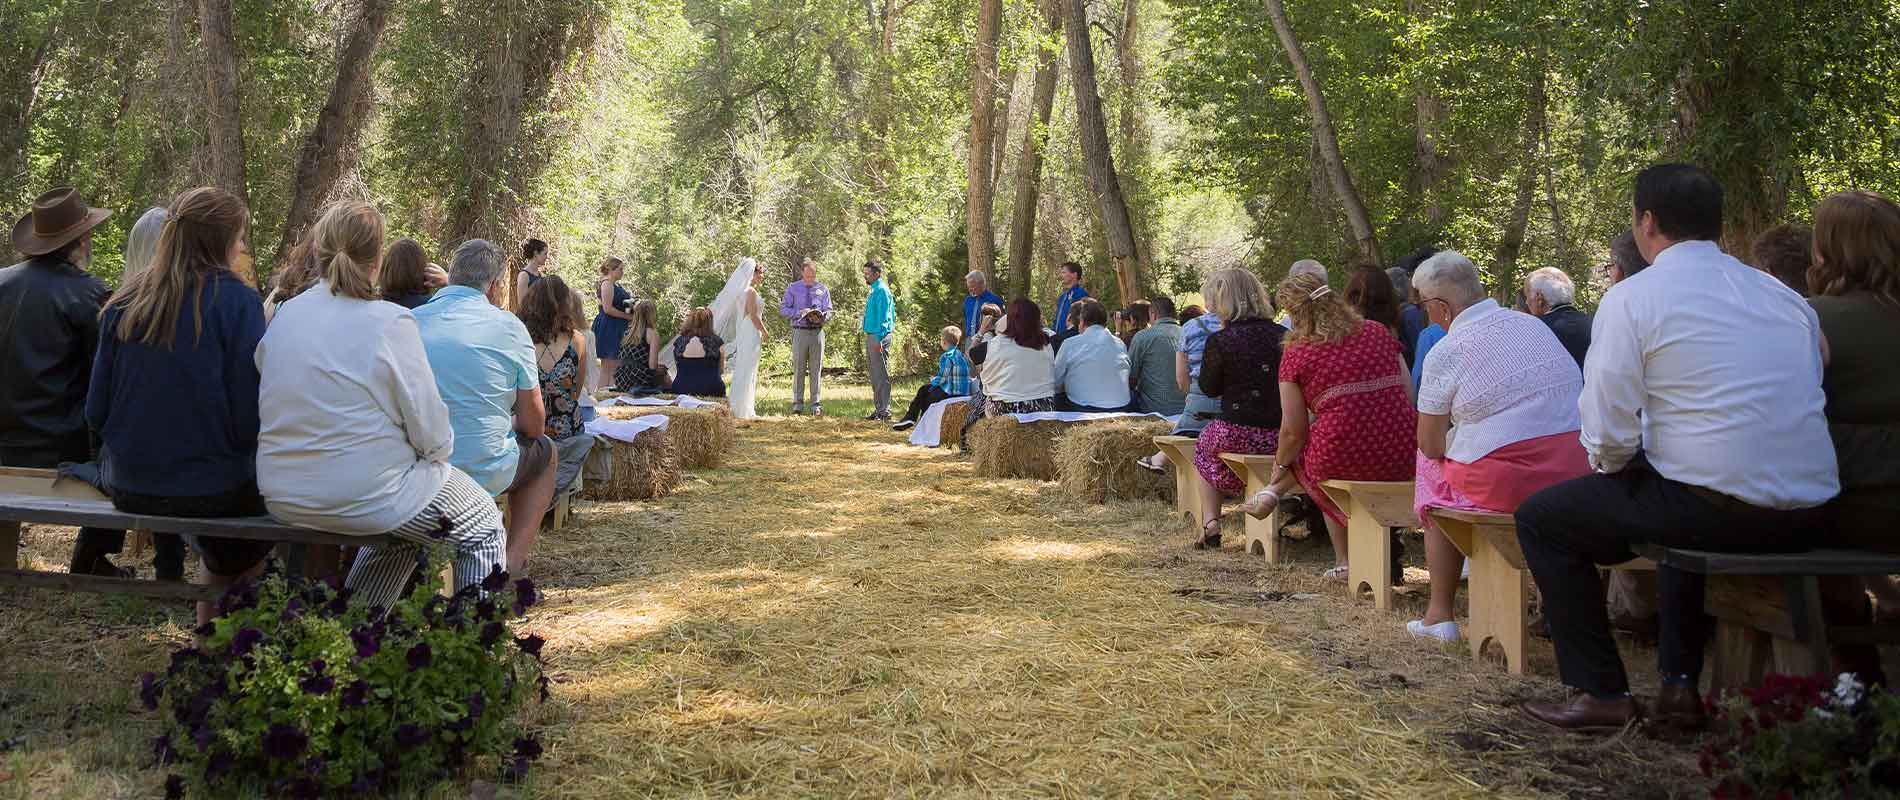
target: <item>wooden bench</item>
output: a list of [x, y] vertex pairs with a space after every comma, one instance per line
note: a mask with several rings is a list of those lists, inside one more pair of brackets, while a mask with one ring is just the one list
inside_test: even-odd
[[164, 517], [123, 513], [93, 487], [74, 479], [60, 479], [54, 471], [0, 468], [0, 584], [99, 593], [128, 594], [163, 599], [188, 600], [216, 600], [220, 591], [210, 586], [20, 569], [18, 551], [22, 523], [129, 530], [141, 529], [166, 533], [187, 533], [297, 545], [375, 546], [396, 541], [390, 536], [350, 536], [285, 525], [267, 517], [210, 519]]
[[[1523, 675], [1527, 670], [1528, 608], [1532, 583], [1517, 536], [1513, 515], [1435, 508], [1429, 512], [1433, 522], [1470, 562], [1470, 573], [1467, 585], [1469, 616], [1463, 632], [1475, 660], [1485, 660], [1492, 646], [1510, 674]], [[1654, 562], [1641, 558], [1614, 566], [1618, 569], [1654, 570]]]
[[1414, 511], [1414, 482], [1374, 482], [1337, 480], [1322, 482], [1322, 488], [1347, 517], [1348, 593], [1357, 597], [1361, 585], [1370, 588], [1376, 608], [1387, 611], [1392, 606], [1392, 547], [1390, 529], [1395, 527], [1412, 528], [1419, 524]]
[[1733, 554], [1644, 545], [1637, 551], [1660, 564], [1708, 576], [1704, 607], [1717, 621], [1713, 662], [1710, 670], [1713, 689], [1758, 685], [1772, 664], [1773, 671], [1794, 674], [1832, 674], [1832, 644], [1900, 644], [1900, 626], [1828, 625], [1824, 618], [1819, 578], [1900, 574], [1900, 556], [1867, 551], [1831, 549], [1781, 554]]
[[[1277, 533], [1283, 520], [1277, 507], [1266, 520], [1245, 516], [1245, 551], [1250, 555], [1262, 555], [1270, 566], [1282, 563], [1281, 544]], [[1239, 454], [1221, 453], [1220, 458], [1246, 485], [1244, 498], [1250, 498], [1268, 487], [1276, 458], [1272, 455]]]
[[1196, 533], [1201, 530], [1206, 521], [1201, 518], [1199, 486], [1205, 483], [1194, 463], [1196, 439], [1190, 436], [1155, 436], [1153, 441], [1173, 466], [1176, 492], [1176, 515], [1184, 518]]

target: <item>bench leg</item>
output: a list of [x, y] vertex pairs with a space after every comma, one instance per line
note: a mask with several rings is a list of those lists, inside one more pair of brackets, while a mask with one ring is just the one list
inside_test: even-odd
[[1805, 674], [1830, 674], [1832, 670], [1831, 650], [1823, 610], [1818, 578], [1814, 576], [1786, 576], [1783, 582], [1796, 639], [1789, 644], [1794, 647], [1788, 667]]
[[1709, 667], [1711, 691], [1758, 686], [1767, 673], [1771, 655], [1770, 641], [1767, 635], [1734, 621], [1717, 619], [1711, 649], [1711, 663]]
[[1484, 662], [1486, 645], [1495, 643], [1501, 651], [1507, 671], [1514, 675], [1524, 675], [1526, 670], [1527, 606], [1528, 597], [1527, 578], [1524, 572], [1511, 565], [1487, 538], [1475, 535], [1468, 588], [1469, 618], [1466, 633], [1474, 660]]
[[1391, 532], [1360, 503], [1352, 503], [1348, 526], [1348, 583], [1350, 594], [1357, 596], [1361, 586], [1369, 588], [1377, 610], [1390, 610], [1393, 601], [1391, 565], [1392, 553]]
[[0, 569], [18, 569], [18, 555], [21, 527], [21, 523], [13, 521], [0, 521]]
[[[1260, 520], [1244, 514], [1245, 548], [1247, 555], [1262, 555], [1270, 565], [1277, 564], [1279, 555], [1277, 537], [1278, 509], [1266, 519]], [[1250, 498], [1267, 487], [1265, 483], [1249, 469], [1245, 496]]]

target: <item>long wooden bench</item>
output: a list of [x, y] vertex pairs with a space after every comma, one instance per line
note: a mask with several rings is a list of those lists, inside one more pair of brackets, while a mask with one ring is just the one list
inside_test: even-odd
[[1708, 576], [1704, 607], [1717, 621], [1711, 676], [1713, 689], [1758, 685], [1771, 666], [1777, 672], [1803, 674], [1832, 673], [1831, 645], [1839, 644], [1900, 644], [1900, 625], [1830, 625], [1824, 618], [1819, 578], [1900, 574], [1900, 556], [1869, 551], [1828, 549], [1782, 554], [1733, 554], [1646, 545], [1637, 551], [1663, 565]]
[[1180, 436], [1155, 436], [1153, 441], [1172, 465], [1176, 490], [1176, 512], [1197, 532], [1207, 523], [1201, 516], [1198, 487], [1205, 483], [1194, 464], [1196, 438]]
[[[1245, 518], [1245, 550], [1250, 555], [1262, 555], [1269, 565], [1279, 565], [1282, 561], [1282, 546], [1278, 533], [1284, 521], [1277, 507], [1266, 520], [1258, 520], [1249, 516]], [[1235, 474], [1246, 483], [1245, 497], [1249, 498], [1266, 489], [1270, 482], [1275, 456], [1222, 453], [1221, 458]]]
[[[1493, 646], [1510, 674], [1521, 675], [1527, 671], [1528, 607], [1532, 583], [1517, 536], [1513, 515], [1448, 509], [1433, 509], [1429, 513], [1435, 526], [1469, 559], [1470, 573], [1467, 585], [1469, 616], [1463, 632], [1475, 660], [1484, 660]], [[1618, 569], [1654, 570], [1654, 562], [1641, 558], [1614, 566]]]
[[211, 586], [19, 569], [20, 530], [23, 523], [130, 530], [141, 529], [165, 533], [188, 533], [296, 545], [370, 546], [395, 543], [394, 537], [344, 535], [286, 525], [268, 517], [209, 519], [151, 516], [120, 512], [94, 488], [80, 481], [59, 478], [51, 471], [0, 467], [0, 584], [101, 593], [127, 594], [165, 599], [188, 600], [215, 600], [219, 592]]
[[1337, 481], [1324, 481], [1321, 487], [1348, 518], [1348, 593], [1356, 598], [1362, 585], [1371, 591], [1376, 608], [1386, 611], [1392, 607], [1393, 584], [1391, 528], [1415, 528], [1419, 524], [1414, 509], [1414, 485], [1412, 481], [1395, 482]]

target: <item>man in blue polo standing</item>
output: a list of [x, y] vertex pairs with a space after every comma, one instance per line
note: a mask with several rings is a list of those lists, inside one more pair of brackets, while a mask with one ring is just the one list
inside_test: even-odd
[[887, 354], [892, 341], [895, 323], [893, 300], [887, 285], [882, 278], [882, 263], [872, 258], [862, 268], [864, 279], [870, 287], [863, 316], [862, 327], [866, 341], [867, 367], [874, 396], [874, 411], [865, 418], [869, 421], [890, 422], [891, 386], [887, 366]]
[[963, 330], [966, 335], [962, 338], [965, 351], [974, 344], [975, 333], [978, 329], [982, 305], [994, 304], [1000, 307], [1004, 305], [1003, 299], [988, 288], [988, 279], [985, 273], [979, 270], [970, 272], [966, 277], [966, 286], [969, 292], [963, 303]]
[[1058, 297], [1054, 311], [1054, 332], [1060, 334], [1067, 330], [1072, 321], [1069, 317], [1070, 308], [1075, 303], [1090, 296], [1082, 284], [1083, 269], [1077, 262], [1069, 261], [1061, 265], [1058, 271], [1058, 278], [1064, 288]]

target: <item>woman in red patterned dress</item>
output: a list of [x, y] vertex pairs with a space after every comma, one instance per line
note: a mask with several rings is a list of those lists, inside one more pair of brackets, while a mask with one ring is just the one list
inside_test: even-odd
[[1416, 423], [1409, 375], [1401, 359], [1401, 343], [1384, 325], [1364, 319], [1315, 275], [1299, 275], [1280, 284], [1276, 303], [1290, 314], [1291, 328], [1285, 338], [1279, 378], [1283, 413], [1272, 485], [1247, 502], [1247, 512], [1264, 517], [1296, 480], [1324, 514], [1338, 564], [1326, 577], [1344, 580], [1347, 558], [1344, 515], [1319, 486], [1326, 480], [1407, 481], [1415, 477]]

